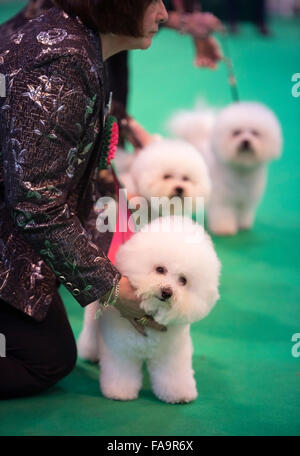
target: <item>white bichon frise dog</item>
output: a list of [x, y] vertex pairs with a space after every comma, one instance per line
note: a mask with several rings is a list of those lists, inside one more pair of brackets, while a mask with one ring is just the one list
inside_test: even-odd
[[[209, 228], [213, 233], [221, 235], [232, 235], [243, 229], [250, 229], [254, 222], [256, 209], [263, 195], [267, 178], [267, 166], [270, 161], [280, 157], [282, 146], [282, 138], [281, 127], [274, 113], [264, 105], [256, 102], [242, 102], [232, 104], [219, 112], [211, 129], [211, 138], [209, 143], [201, 136], [197, 137], [196, 124], [197, 111], [194, 115], [193, 124], [181, 115], [177, 117], [170, 123], [173, 133], [177, 135], [174, 127], [178, 126], [179, 135], [192, 142], [201, 152], [209, 168], [212, 185], [212, 190], [207, 210]], [[203, 119], [199, 117], [199, 125]]]
[[210, 238], [200, 226], [187, 217], [172, 216], [159, 218], [145, 226], [120, 248], [117, 257], [117, 266], [121, 273], [128, 277], [141, 301], [141, 308], [159, 323], [167, 327], [167, 332], [161, 332], [146, 327], [147, 338], [138, 332], [127, 319], [122, 318], [118, 310], [108, 306], [103, 312], [99, 320], [94, 320], [95, 310], [90, 304], [92, 310], [86, 313], [83, 330], [79, 339], [78, 348], [81, 357], [93, 360], [100, 359], [100, 385], [103, 395], [108, 398], [120, 400], [131, 400], [137, 398], [142, 385], [142, 363], [146, 360], [154, 393], [161, 400], [170, 403], [180, 403], [189, 402], [197, 398], [197, 393], [192, 364], [192, 343], [190, 335], [190, 324], [203, 318], [208, 314], [219, 298], [218, 288], [219, 284], [220, 264]]
[[[170, 199], [179, 200], [179, 210], [175, 207], [174, 213], [177, 215], [190, 215], [198, 210], [206, 202], [209, 197], [211, 186], [208, 170], [204, 160], [195, 148], [186, 141], [170, 139], [158, 139], [144, 148], [132, 158], [128, 171], [124, 172], [124, 163], [126, 163], [126, 158], [123, 153], [119, 151], [115, 160], [121, 182], [128, 191], [130, 193], [144, 197], [149, 203], [153, 197], [161, 198], [161, 207], [169, 207]], [[158, 210], [156, 216], [162, 213]], [[154, 214], [156, 208], [152, 206]]]

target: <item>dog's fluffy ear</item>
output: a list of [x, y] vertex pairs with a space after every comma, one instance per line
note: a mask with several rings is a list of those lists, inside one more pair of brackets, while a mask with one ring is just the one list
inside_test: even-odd
[[283, 143], [282, 128], [279, 120], [275, 113], [267, 106], [261, 103], [253, 102], [245, 103], [245, 109], [249, 109], [249, 107], [253, 117], [256, 118], [258, 126], [261, 126], [263, 133], [266, 137], [266, 157], [268, 160], [272, 160], [280, 158], [282, 151]]
[[269, 110], [269, 116], [267, 125], [268, 129], [269, 137], [270, 144], [269, 155], [270, 160], [274, 159], [278, 159], [281, 157], [283, 146], [283, 137], [281, 124], [276, 116], [273, 112]]
[[136, 156], [132, 153], [127, 152], [126, 150], [119, 147], [118, 148], [114, 159], [114, 163], [116, 167], [118, 174], [123, 174], [129, 172], [130, 168], [131, 167], [135, 157]]
[[121, 183], [125, 190], [126, 189], [129, 193], [133, 194], [137, 193], [137, 187], [131, 174], [129, 173], [123, 173], [125, 174], [120, 174], [119, 177]]

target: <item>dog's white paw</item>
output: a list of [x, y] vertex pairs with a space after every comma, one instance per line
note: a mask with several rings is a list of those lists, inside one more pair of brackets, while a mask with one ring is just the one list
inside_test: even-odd
[[195, 380], [191, 379], [190, 381], [181, 381], [176, 384], [171, 384], [171, 382], [167, 384], [156, 384], [154, 390], [155, 395], [161, 400], [165, 402], [173, 404], [182, 403], [188, 403], [194, 401], [197, 397], [197, 392]]
[[252, 228], [254, 223], [254, 214], [252, 213], [244, 213], [240, 218], [239, 224], [239, 228], [242, 230], [248, 230]]
[[96, 334], [86, 331], [82, 331], [77, 342], [77, 346], [78, 352], [79, 357], [92, 362], [98, 362], [99, 360], [98, 343]]
[[213, 221], [209, 221], [209, 230], [214, 234], [220, 236], [229, 236], [233, 235], [237, 233], [238, 229], [237, 223], [234, 220], [230, 219], [222, 219], [224, 220]]
[[194, 390], [180, 391], [167, 391], [163, 393], [156, 394], [157, 397], [161, 400], [167, 403], [176, 404], [180, 404], [189, 403], [193, 401], [197, 398], [197, 392], [195, 388]]
[[113, 382], [110, 384], [106, 384], [100, 379], [100, 388], [103, 395], [104, 396], [109, 399], [123, 401], [127, 401], [137, 399], [139, 390], [136, 386], [128, 385], [123, 384], [118, 382]]

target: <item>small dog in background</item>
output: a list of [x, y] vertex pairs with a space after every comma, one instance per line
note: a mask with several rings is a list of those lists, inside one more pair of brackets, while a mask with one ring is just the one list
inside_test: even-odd
[[189, 112], [189, 116], [185, 113], [176, 114], [169, 124], [173, 134], [189, 141], [196, 146], [204, 158], [209, 169], [212, 183], [212, 190], [207, 210], [208, 226], [210, 231], [217, 235], [234, 235], [240, 230], [250, 229], [253, 225], [257, 207], [264, 193], [267, 179], [267, 166], [269, 162], [280, 157], [282, 148], [282, 135], [280, 123], [273, 112], [263, 104], [254, 102], [239, 102], [227, 106], [216, 115], [208, 136], [203, 135], [201, 126], [207, 112], [199, 110]]
[[190, 334], [190, 324], [204, 318], [210, 311], [218, 299], [220, 264], [210, 238], [201, 226], [192, 221], [189, 217], [172, 216], [158, 218], [146, 226], [120, 247], [117, 256], [117, 267], [123, 276], [127, 276], [141, 300], [141, 308], [159, 323], [168, 327], [165, 333], [146, 328], [147, 337], [140, 335], [127, 319], [122, 318], [118, 310], [108, 306], [103, 312], [99, 320], [95, 321], [95, 310], [92, 303], [90, 312], [85, 314], [84, 326], [78, 342], [78, 351], [80, 356], [93, 361], [100, 359], [100, 388], [105, 397], [118, 400], [131, 400], [137, 398], [142, 385], [142, 363], [146, 361], [154, 393], [160, 400], [170, 403], [183, 403], [192, 401], [198, 396], [192, 366], [192, 342]]
[[[130, 155], [118, 150], [115, 161], [120, 180], [130, 194], [138, 195], [144, 197], [149, 203], [153, 197], [166, 198], [161, 200], [163, 210], [170, 207], [170, 199], [177, 197], [183, 202], [185, 197], [190, 197], [191, 205], [180, 205], [178, 210], [175, 205], [173, 214], [180, 215], [187, 215], [191, 216], [197, 209], [197, 198], [202, 197], [206, 203], [210, 195], [211, 185], [208, 169], [203, 159], [194, 146], [187, 142], [177, 139], [158, 139], [147, 146], [135, 155]], [[161, 212], [156, 212], [156, 208], [152, 207], [155, 217], [161, 215]]]

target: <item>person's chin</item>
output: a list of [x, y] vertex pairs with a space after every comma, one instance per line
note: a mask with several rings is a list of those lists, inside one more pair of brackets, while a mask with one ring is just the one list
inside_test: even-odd
[[149, 35], [144, 37], [134, 38], [130, 38], [127, 40], [125, 49], [130, 50], [145, 50], [149, 48], [151, 46], [154, 35], [155, 34], [151, 34]]
[[153, 37], [145, 37], [141, 39], [140, 49], [145, 50], [149, 48], [152, 44], [152, 41]]

